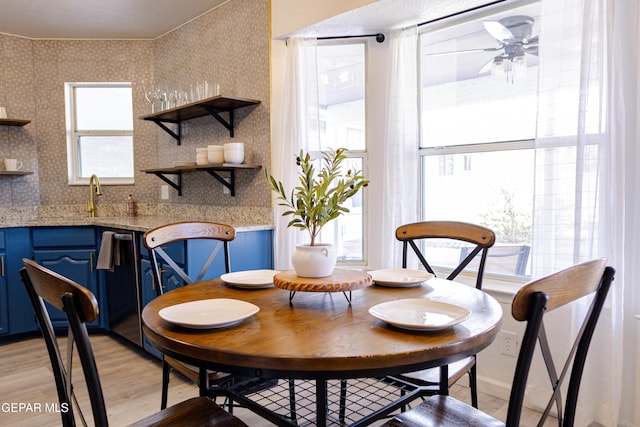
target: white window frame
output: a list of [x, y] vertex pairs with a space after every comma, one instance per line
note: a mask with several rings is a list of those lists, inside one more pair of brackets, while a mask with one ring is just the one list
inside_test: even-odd
[[[337, 40], [318, 41], [318, 46], [335, 45], [362, 44], [364, 47], [365, 80], [364, 125], [364, 141], [365, 145], [363, 150], [348, 150], [346, 154], [349, 159], [361, 159], [362, 163], [362, 172], [366, 179], [370, 179], [368, 172], [368, 109], [369, 89], [368, 91], [369, 80], [368, 76], [369, 70], [368, 61], [368, 44], [366, 40]], [[369, 221], [369, 198], [367, 195], [367, 189], [362, 189], [362, 234], [362, 260], [338, 260], [337, 264], [344, 266], [356, 266], [360, 267], [368, 265], [369, 229], [368, 225]], [[309, 151], [313, 158], [321, 158], [323, 150], [315, 151]], [[331, 147], [336, 149], [341, 147]]]
[[[423, 123], [421, 118], [418, 125], [420, 130], [418, 148], [419, 164], [422, 165], [422, 158], [429, 156], [439, 156], [490, 152], [535, 149], [535, 139], [473, 143], [471, 144], [444, 146], [424, 146], [422, 139], [423, 135], [422, 129]], [[512, 1], [498, 7], [487, 7], [470, 15], [433, 24], [423, 30], [421, 35], [432, 31], [436, 31], [450, 25], [456, 25], [469, 20], [476, 20], [503, 10], [508, 10], [524, 4], [536, 3], [541, 0]], [[515, 287], [527, 282], [530, 279], [526, 276], [502, 275], [485, 271], [485, 277], [495, 285], [504, 284], [509, 292]], [[418, 214], [421, 219], [425, 218], [424, 205], [424, 172], [420, 165], [419, 172], [420, 177], [419, 181], [418, 196], [420, 209]], [[463, 272], [459, 278], [463, 283], [470, 274]], [[422, 61], [418, 61], [418, 76], [421, 76]], [[447, 272], [451, 270], [442, 267], [434, 266], [436, 270]], [[418, 99], [421, 107], [423, 91], [419, 90]]]
[[[67, 82], [65, 85], [65, 101], [67, 148], [68, 172], [68, 185], [89, 185], [90, 178], [79, 177], [79, 138], [83, 136], [131, 136], [133, 139], [133, 129], [124, 131], [110, 130], [105, 130], [78, 131], [76, 124], [76, 112], [75, 89], [91, 87], [98, 88], [115, 88], [119, 87], [132, 88], [131, 82]], [[135, 180], [134, 177], [119, 178], [109, 177], [99, 177], [101, 185], [133, 185]]]

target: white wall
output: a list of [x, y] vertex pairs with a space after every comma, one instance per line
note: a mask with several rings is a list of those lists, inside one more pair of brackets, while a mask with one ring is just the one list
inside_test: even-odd
[[316, 0], [271, 0], [271, 14], [272, 38], [281, 38], [295, 31], [353, 9], [355, 9], [377, 1], [378, 0], [324, 0], [320, 1]]

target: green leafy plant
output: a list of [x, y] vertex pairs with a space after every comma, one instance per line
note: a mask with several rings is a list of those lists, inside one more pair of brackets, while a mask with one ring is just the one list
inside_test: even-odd
[[299, 184], [287, 194], [282, 183], [269, 174], [269, 170], [265, 169], [265, 175], [269, 183], [271, 190], [277, 194], [278, 204], [290, 209], [282, 214], [293, 217], [288, 226], [306, 230], [310, 236], [310, 245], [314, 247], [316, 238], [322, 227], [342, 214], [348, 213], [349, 209], [343, 206], [347, 200], [357, 194], [360, 189], [368, 185], [369, 181], [364, 178], [361, 171], [348, 170], [344, 176], [341, 172], [342, 162], [347, 158], [346, 149], [341, 148], [323, 153], [321, 168], [317, 174], [310, 154], [301, 150], [296, 162], [300, 169], [298, 176]]

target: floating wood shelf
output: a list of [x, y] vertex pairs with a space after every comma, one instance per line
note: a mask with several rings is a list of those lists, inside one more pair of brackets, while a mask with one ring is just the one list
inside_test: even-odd
[[0, 171], [0, 175], [3, 176], [20, 176], [29, 175], [33, 174], [33, 172], [23, 171]]
[[0, 118], [0, 125], [5, 126], [24, 126], [32, 121], [29, 120], [15, 119]]
[[[177, 191], [180, 197], [182, 194], [182, 174], [203, 171], [208, 173], [225, 187], [228, 188], [231, 196], [235, 196], [235, 173], [237, 170], [260, 169], [261, 165], [234, 164], [225, 163], [220, 164], [214, 164], [195, 166], [183, 166], [168, 168], [144, 169], [142, 172], [155, 175], [165, 182]], [[218, 172], [229, 172], [229, 182], [226, 181]], [[170, 176], [177, 176], [177, 183], [168, 177]]]
[[[154, 122], [177, 141], [180, 146], [181, 136], [181, 122], [192, 119], [210, 115], [230, 131], [230, 137], [234, 137], [234, 110], [260, 104], [258, 100], [230, 97], [216, 96], [156, 113], [139, 117], [140, 119]], [[164, 123], [169, 123], [178, 124], [176, 133]], [[227, 113], [228, 120], [221, 116], [220, 113]]]

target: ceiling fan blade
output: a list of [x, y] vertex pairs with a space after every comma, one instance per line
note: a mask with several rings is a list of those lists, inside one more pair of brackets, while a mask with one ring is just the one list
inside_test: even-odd
[[493, 64], [495, 58], [493, 58], [488, 61], [479, 69], [478, 74], [481, 74], [486, 73], [491, 71]]
[[499, 22], [497, 21], [484, 21], [483, 24], [487, 32], [500, 42], [504, 42], [508, 40], [514, 39], [515, 37], [512, 32]]
[[497, 47], [495, 48], [486, 48], [470, 49], [456, 50], [452, 51], [448, 51], [429, 53], [425, 53], [425, 56], [431, 56], [446, 55], [462, 53], [480, 52], [483, 51], [495, 51], [502, 50], [502, 47]]

